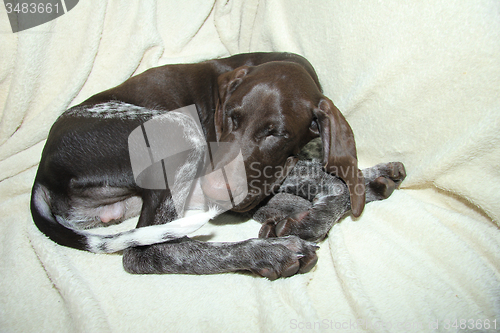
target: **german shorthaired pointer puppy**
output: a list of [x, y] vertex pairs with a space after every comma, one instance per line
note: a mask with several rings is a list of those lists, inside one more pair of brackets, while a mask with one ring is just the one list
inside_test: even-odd
[[[216, 207], [193, 217], [182, 217], [183, 202], [179, 211], [171, 188], [149, 189], [138, 185], [134, 174], [128, 140], [132, 132], [158, 117], [194, 134], [190, 138], [194, 153], [192, 160], [187, 160], [182, 170], [196, 169], [197, 159], [204, 159], [199, 142], [230, 143], [232, 148], [218, 150], [210, 157], [212, 170], [225, 169], [225, 173], [208, 172], [192, 193], [179, 195], [181, 202], [200, 189], [213, 206], [227, 199], [229, 183], [235, 197], [242, 197], [231, 207], [234, 212], [244, 212], [255, 208], [268, 194], [264, 187], [277, 189], [296, 163], [299, 150], [316, 136], [321, 138], [324, 157], [321, 164], [328, 172], [341, 178], [348, 189], [342, 197], [343, 212], [349, 205], [354, 216], [361, 215], [365, 202], [365, 181], [357, 166], [356, 148], [351, 128], [333, 102], [323, 95], [316, 73], [308, 61], [297, 55], [285, 53], [250, 53], [194, 64], [169, 65], [155, 68], [133, 77], [116, 87], [100, 93], [63, 113], [51, 129], [41, 159], [32, 192], [31, 209], [34, 221], [38, 228], [50, 238], [61, 245], [94, 252], [115, 252], [123, 249], [124, 270], [133, 273], [170, 273], [207, 274], [247, 270], [272, 279], [309, 271], [316, 262], [316, 245], [297, 236], [315, 240], [325, 234], [326, 225], [313, 232], [299, 230], [303, 224], [310, 230], [311, 219], [292, 211], [291, 219], [272, 225], [268, 221], [260, 235], [281, 237], [259, 238], [233, 243], [201, 242], [184, 237], [220, 212]], [[118, 222], [139, 214], [137, 229], [116, 235], [100, 236], [83, 229], [101, 224]], [[194, 105], [201, 124], [201, 130], [198, 135], [183, 115], [170, 111]], [[243, 159], [246, 181], [232, 181], [241, 176], [241, 169], [230, 165], [239, 151]], [[305, 207], [313, 217], [317, 204]], [[167, 147], [170, 142], [160, 142]]]

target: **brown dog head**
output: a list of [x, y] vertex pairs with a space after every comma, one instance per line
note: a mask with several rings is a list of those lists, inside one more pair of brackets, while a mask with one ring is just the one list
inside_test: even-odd
[[[326, 170], [341, 178], [347, 183], [350, 193], [353, 216], [359, 216], [363, 209], [365, 200], [364, 181], [358, 169], [354, 136], [350, 126], [340, 112], [328, 98], [323, 95], [318, 85], [308, 72], [299, 64], [279, 61], [267, 63], [257, 66], [243, 66], [222, 75], [218, 78], [218, 103], [215, 113], [215, 123], [218, 142], [234, 144], [215, 153], [213, 157], [216, 169], [224, 166], [224, 177], [214, 175], [205, 177], [202, 187], [206, 196], [216, 201], [227, 197], [228, 183], [237, 202], [234, 211], [246, 211], [254, 207], [277, 188], [297, 161], [296, 156], [304, 145], [314, 138], [320, 136], [323, 144], [323, 160]], [[244, 175], [239, 167], [231, 167], [230, 162], [234, 160], [239, 153], [245, 166]]]

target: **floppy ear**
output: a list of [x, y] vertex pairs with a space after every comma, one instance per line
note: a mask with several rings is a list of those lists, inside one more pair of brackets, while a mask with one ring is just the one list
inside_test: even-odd
[[365, 192], [364, 179], [361, 172], [358, 168], [357, 157], [354, 136], [352, 130], [342, 114], [328, 98], [324, 97], [320, 101], [317, 108], [315, 108], [313, 112], [316, 118], [319, 131], [323, 146], [323, 163], [327, 172], [331, 173], [344, 180], [348, 187], [350, 193], [351, 209], [354, 216], [357, 217], [362, 213], [365, 203]]
[[243, 66], [235, 69], [235, 70], [223, 74], [218, 77], [218, 96], [215, 114], [215, 124], [217, 136], [218, 140], [219, 139], [223, 129], [223, 125], [225, 121], [225, 116], [224, 111], [226, 102], [241, 83], [244, 77], [247, 75], [250, 68], [249, 66]]

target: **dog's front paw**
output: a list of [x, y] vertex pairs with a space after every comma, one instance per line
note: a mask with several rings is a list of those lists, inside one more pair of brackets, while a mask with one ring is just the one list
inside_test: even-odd
[[324, 235], [323, 233], [317, 234], [319, 230], [316, 230], [311, 226], [320, 225], [311, 220], [309, 211], [302, 211], [290, 215], [284, 218], [277, 217], [266, 220], [259, 232], [259, 238], [263, 238], [282, 237], [292, 235], [298, 236], [302, 239], [309, 241], [319, 241]]
[[363, 171], [366, 183], [366, 200], [367, 202], [386, 199], [391, 195], [396, 188], [398, 188], [406, 176], [406, 171], [404, 165], [400, 162], [390, 162], [392, 163], [379, 164]]
[[319, 247], [314, 243], [303, 240], [295, 236], [289, 236], [285, 237], [260, 239], [253, 239], [249, 246], [251, 246], [252, 260], [250, 270], [255, 273], [271, 280], [274, 280], [280, 277], [288, 277], [296, 274], [309, 272], [315, 265], [318, 259], [316, 251]]

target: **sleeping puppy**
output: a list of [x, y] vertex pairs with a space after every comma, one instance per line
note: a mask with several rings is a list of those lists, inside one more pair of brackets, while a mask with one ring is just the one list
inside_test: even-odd
[[[316, 245], [293, 234], [299, 234], [290, 222], [270, 226], [267, 235], [291, 235], [282, 237], [259, 238], [233, 243], [217, 243], [201, 242], [184, 237], [224, 210], [246, 212], [255, 208], [269, 194], [263, 188], [277, 189], [297, 162], [297, 155], [303, 146], [317, 136], [322, 142], [323, 157], [321, 164], [328, 172], [341, 177], [347, 189], [343, 196], [355, 217], [361, 215], [365, 202], [365, 180], [357, 165], [356, 147], [352, 130], [342, 114], [322, 92], [317, 75], [309, 62], [301, 56], [287, 53], [250, 53], [193, 64], [170, 65], [154, 68], [131, 78], [118, 86], [93, 96], [84, 102], [64, 112], [52, 127], [44, 148], [32, 192], [31, 209], [34, 222], [43, 233], [59, 244], [86, 251], [107, 253], [123, 250], [124, 269], [131, 273], [169, 273], [208, 274], [246, 270], [273, 279], [310, 271], [316, 262]], [[100, 236], [83, 229], [98, 225], [118, 222], [139, 214], [137, 229], [115, 235]], [[200, 193], [205, 213], [187, 218], [183, 213]], [[178, 111], [193, 105], [195, 116]]]

